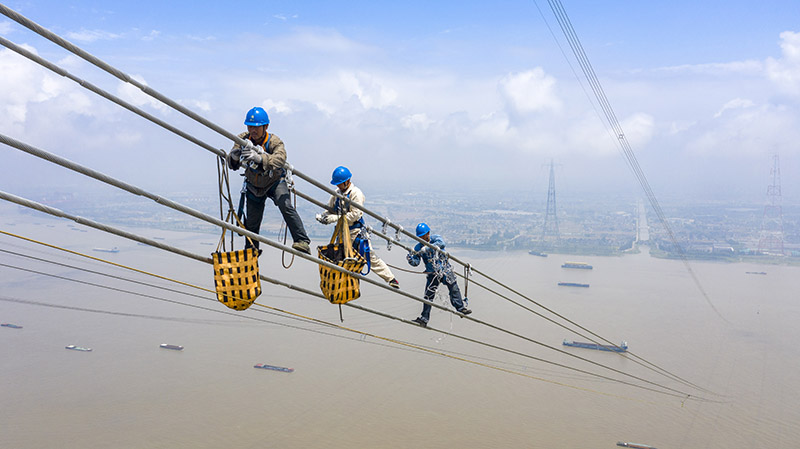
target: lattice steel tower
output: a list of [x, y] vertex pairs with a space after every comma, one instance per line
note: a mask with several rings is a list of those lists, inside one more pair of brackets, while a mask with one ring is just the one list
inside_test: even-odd
[[777, 154], [773, 156], [773, 166], [771, 170], [772, 184], [767, 187], [767, 203], [764, 208], [758, 248], [758, 252], [767, 255], [784, 255], [784, 238], [783, 229], [781, 188], [780, 177], [779, 158]]
[[547, 198], [547, 205], [542, 232], [541, 241], [545, 242], [548, 237], [557, 242], [560, 240], [560, 236], [557, 217], [554, 166], [552, 159], [550, 163], [549, 184]]

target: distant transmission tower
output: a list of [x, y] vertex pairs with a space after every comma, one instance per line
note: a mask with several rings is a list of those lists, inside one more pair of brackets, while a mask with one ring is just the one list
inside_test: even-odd
[[547, 198], [547, 205], [542, 232], [541, 240], [543, 243], [549, 238], [557, 243], [560, 239], [560, 236], [558, 224], [556, 204], [555, 177], [553, 160], [550, 163], [549, 184]]
[[784, 242], [780, 175], [779, 158], [777, 154], [773, 156], [773, 166], [771, 170], [772, 184], [767, 187], [767, 203], [764, 208], [758, 249], [759, 253], [769, 255], [784, 255]]

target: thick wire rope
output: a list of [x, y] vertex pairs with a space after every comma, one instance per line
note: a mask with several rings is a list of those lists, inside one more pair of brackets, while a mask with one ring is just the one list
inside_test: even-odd
[[[436, 350], [423, 346], [356, 330], [332, 323], [258, 303], [254, 303], [254, 305], [288, 315], [288, 317], [336, 328], [370, 337], [419, 351], [451, 358], [504, 372], [580, 390], [630, 400], [640, 400], [614, 394], [607, 393], [528, 375], [511, 370], [453, 355], [444, 350]], [[168, 302], [236, 316], [255, 318], [244, 315], [207, 308], [145, 294], [86, 281], [79, 280], [35, 270], [0, 263], [0, 266], [59, 279], [92, 286]], [[23, 239], [93, 259], [142, 273], [148, 273], [140, 270], [89, 256], [84, 254], [29, 239], [23, 237]], [[599, 377], [606, 380], [613, 381], [655, 392], [677, 397], [683, 397], [677, 395], [602, 376], [598, 376], [594, 374], [577, 370], [587, 375]], [[111, 277], [117, 279], [127, 280], [136, 283], [140, 282], [81, 268], [73, 265], [71, 268]], [[314, 330], [258, 319], [260, 321], [310, 331]], [[194, 288], [212, 293], [212, 290], [183, 282], [177, 281], [183, 285], [188, 285]], [[37, 258], [32, 258], [42, 261], [54, 263], [58, 265], [62, 264]], [[63, 308], [80, 310], [80, 308], [65, 306]], [[357, 307], [362, 310], [369, 311], [369, 309]], [[39, 305], [50, 305], [42, 303], [35, 303]], [[318, 332], [328, 335], [334, 335], [324, 332]], [[89, 308], [84, 311], [94, 311]], [[52, 307], [61, 307], [56, 304]], [[154, 276], [164, 279], [162, 276]], [[18, 301], [10, 300], [14, 302], [26, 302]], [[697, 399], [703, 401], [702, 397]], [[8, 235], [19, 237], [13, 234]], [[517, 354], [525, 356], [523, 353]], [[469, 339], [465, 340], [474, 341]]]
[[[664, 391], [605, 376], [599, 374], [514, 351], [481, 341], [435, 329], [427, 328], [429, 330], [449, 335], [460, 339], [503, 351], [591, 376], [658, 393], [681, 398], [690, 398], [700, 401], [710, 401], [710, 400], [683, 392], [616, 370], [586, 359], [561, 351], [568, 355], [611, 370], [620, 374], [669, 391]], [[128, 233], [79, 217], [72, 216], [56, 209], [10, 195], [4, 192], [0, 192], [0, 199], [4, 199], [54, 215], [68, 218], [91, 227], [138, 241], [137, 236], [132, 236]], [[351, 303], [346, 303], [347, 306], [412, 325], [416, 325], [410, 321]], [[285, 286], [304, 293], [324, 299], [324, 296], [319, 293], [311, 291], [260, 275], [261, 278], [269, 282]], [[29, 241], [78, 255], [83, 254], [40, 242], [0, 230], [0, 234], [3, 234]], [[211, 259], [179, 250], [173, 251], [173, 247], [161, 244], [161, 248], [182, 255], [188, 254], [193, 259], [209, 263]], [[150, 274], [144, 271], [131, 268], [91, 256], [85, 255], [86, 257], [145, 274]], [[206, 289], [158, 275], [153, 275], [159, 278], [195, 288], [210, 291]], [[303, 316], [295, 313], [261, 304], [255, 303], [261, 306], [290, 315]], [[540, 344], [542, 343], [520, 336], [520, 338]], [[335, 327], [342, 326], [325, 322], [329, 325]], [[142, 240], [148, 239], [138, 238]], [[383, 337], [373, 336], [377, 338]]]
[[[528, 307], [497, 291], [473, 279], [474, 284], [499, 297], [553, 324], [590, 341], [599, 344], [599, 340], [615, 347], [619, 346], [605, 337], [601, 336], [547, 307], [508, 286], [501, 284], [505, 288], [587, 333], [587, 335]], [[650, 370], [680, 383], [711, 394], [715, 393], [681, 377], [652, 362], [647, 360], [631, 351], [624, 353], [615, 353], [620, 356], [628, 359]], [[411, 248], [368, 226], [369, 231], [410, 252]], [[327, 205], [301, 192], [295, 191], [297, 195], [309, 202], [327, 210]], [[426, 274], [422, 272], [407, 269], [388, 263], [386, 264], [393, 269], [414, 274]], [[464, 270], [475, 270], [471, 265], [466, 264]], [[458, 277], [467, 278], [459, 273], [455, 273]]]
[[[333, 269], [339, 271], [346, 271], [338, 266], [313, 258], [250, 232], [213, 218], [171, 201], [144, 191], [134, 186], [123, 183], [93, 170], [86, 168], [50, 153], [32, 147], [0, 134], [0, 141], [8, 145], [94, 178], [137, 195], [143, 196], [179, 211], [210, 222], [222, 227], [258, 240], [277, 248], [282, 249], [312, 260], [316, 263], [329, 265]], [[450, 313], [454, 313], [444, 306], [418, 298], [404, 292], [398, 292], [413, 299], [433, 306]], [[527, 338], [501, 328], [471, 317], [466, 317], [471, 320], [527, 340]], [[535, 343], [551, 349], [574, 357], [581, 358], [567, 352], [540, 342]], [[357, 274], [352, 275], [391, 291], [388, 287]]]
[[[244, 144], [243, 140], [151, 89], [136, 82], [129, 76], [114, 68], [21, 15], [7, 8], [0, 4], [0, 12], [65, 49], [106, 71], [114, 76], [139, 88], [142, 92], [159, 100], [204, 125], [237, 143]], [[395, 229], [398, 234], [403, 234], [435, 251], [446, 254], [454, 261], [464, 266], [469, 265], [454, 256], [448, 254], [439, 248], [404, 230], [402, 226], [392, 223], [387, 219], [358, 204], [351, 204], [365, 213], [379, 220], [386, 226], [390, 226]], [[34, 61], [71, 79], [88, 88], [88, 83], [70, 75], [62, 69], [55, 70], [55, 66], [9, 42], [9, 48]], [[100, 93], [98, 88], [90, 89], [110, 100], [172, 131], [173, 128], [141, 110], [107, 93]], [[293, 167], [287, 162], [286, 167], [289, 171], [293, 171], [301, 178], [324, 191], [349, 203], [349, 199], [342, 196], [339, 192], [328, 187], [307, 176]], [[490, 276], [473, 267], [473, 271], [506, 288], [504, 284], [500, 283]], [[197, 143], [201, 146], [213, 152], [219, 156], [221, 151], [207, 144]], [[8, 41], [2, 40], [3, 45]]]
[[558, 22], [609, 124], [614, 131], [628, 163], [670, 239], [686, 268], [690, 276], [706, 302], [721, 320], [730, 325], [730, 323], [715, 306], [690, 264], [683, 248], [678, 241], [661, 208], [660, 204], [651, 187], [626, 136], [602, 87], [565, 10], [560, 0], [547, 0]]
[[[228, 138], [240, 144], [244, 142], [236, 136], [185, 108], [157, 92], [135, 81], [127, 75], [94, 57], [70, 43], [0, 4], [0, 12], [12, 19], [68, 50], [117, 77], [137, 87], [146, 94], [153, 97]], [[384, 222], [384, 224], [393, 226], [397, 231], [405, 234], [413, 239], [438, 251], [445, 252], [437, 248], [398, 227], [382, 217], [368, 210], [355, 205], [366, 213], [375, 217]], [[342, 197], [338, 193], [295, 170], [299, 176], [327, 192]], [[473, 268], [475, 272], [495, 282], [493, 278]], [[464, 262], [453, 256], [449, 256], [456, 262], [466, 266]], [[219, 155], [222, 150], [217, 150], [212, 147], [212, 151]], [[501, 283], [499, 283], [502, 287], [509, 288]], [[292, 165], [287, 164], [290, 170]]]
[[[218, 171], [220, 170], [219, 165], [224, 154], [224, 150], [219, 150], [184, 133], [178, 130], [138, 108], [129, 104], [107, 92], [104, 91], [81, 79], [70, 74], [66, 71], [36, 55], [0, 37], [0, 44], [1, 44], [27, 58], [51, 70], [76, 82], [82, 86], [139, 115], [166, 129], [175, 133], [204, 148], [217, 154], [218, 158]], [[385, 226], [391, 226], [395, 228], [398, 234], [403, 233], [420, 243], [446, 255], [456, 262], [459, 263], [465, 267], [470, 265], [434, 246], [403, 230], [401, 226], [393, 224], [387, 219], [364, 208], [360, 205], [356, 204], [351, 204], [383, 222]], [[522, 297], [573, 325], [577, 326], [587, 332], [591, 333], [608, 344], [614, 345], [616, 344], [596, 334], [566, 318], [500, 282], [488, 275], [475, 268], [472, 268], [475, 272]], [[344, 197], [337, 191], [331, 189], [300, 173], [297, 174], [302, 178], [325, 191], [342, 199], [350, 204], [349, 199]], [[382, 233], [376, 232], [376, 234], [385, 239], [390, 245], [392, 242], [400, 244]], [[282, 263], [285, 268], [290, 267], [294, 260], [294, 253], [288, 266], [284, 262], [285, 250], [282, 253]], [[83, 51], [70, 44], [71, 47], [66, 48], [71, 51], [76, 50], [80, 53]], [[671, 373], [665, 371], [667, 376], [673, 378], [680, 379], [679, 377]], [[288, 170], [291, 172], [294, 169], [287, 163]], [[222, 193], [222, 186], [220, 186], [221, 201], [224, 196]], [[230, 203], [230, 191], [228, 186], [228, 200]], [[91, 57], [87, 60], [94, 63], [92, 60], [97, 58]], [[186, 113], [183, 108], [179, 108], [180, 112]], [[233, 243], [233, 234], [231, 234], [231, 246]], [[225, 173], [227, 183], [227, 174], [225, 170], [221, 170]], [[123, 82], [129, 78], [122, 77]], [[305, 199], [310, 200], [310, 197], [304, 196]], [[119, 72], [115, 68], [113, 73]], [[219, 207], [222, 209], [222, 200]], [[664, 369], [653, 365], [660, 370]], [[153, 97], [160, 99], [159, 95]], [[148, 91], [144, 92], [152, 96]], [[204, 119], [201, 123], [205, 123]]]
[[48, 303], [45, 302], [0, 296], [0, 301], [14, 303], [39, 306], [60, 309], [109, 315], [165, 321], [185, 323], [210, 325], [211, 324], [221, 324], [226, 322], [219, 320], [205, 320], [162, 316], [111, 311], [91, 308]]

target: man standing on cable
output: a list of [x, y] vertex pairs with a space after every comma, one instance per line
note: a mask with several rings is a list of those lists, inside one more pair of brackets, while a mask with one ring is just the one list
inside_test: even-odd
[[[448, 287], [451, 304], [460, 314], [467, 315], [473, 312], [467, 308], [462, 300], [461, 293], [456, 281], [456, 277], [447, 255], [444, 251], [445, 243], [440, 235], [431, 235], [430, 228], [426, 223], [419, 223], [416, 228], [416, 236], [442, 250], [438, 251], [419, 242], [407, 256], [407, 260], [410, 265], [418, 266], [422, 260], [425, 265], [425, 271], [427, 275], [424, 299], [432, 302], [440, 282]], [[421, 326], [426, 328], [429, 321], [432, 305], [424, 304], [421, 316], [413, 320]]]
[[[283, 168], [287, 157], [283, 142], [279, 137], [266, 131], [270, 122], [267, 112], [260, 107], [254, 107], [248, 112], [244, 123], [248, 131], [239, 135], [247, 144], [243, 147], [236, 143], [226, 157], [229, 169], [236, 171], [243, 163], [245, 167], [246, 203], [245, 228], [249, 231], [259, 234], [266, 199], [268, 196], [279, 209], [293, 238], [292, 249], [310, 254], [310, 240], [307, 235], [300, 217], [291, 202], [288, 188], [284, 179], [285, 172]], [[254, 241], [253, 245], [257, 250], [260, 242]], [[249, 238], [245, 247], [251, 246]]]
[[323, 224], [335, 223], [343, 214], [353, 242], [358, 252], [361, 245], [356, 240], [359, 236], [365, 242], [367, 255], [370, 265], [370, 270], [374, 272], [393, 288], [399, 288], [399, 283], [395, 278], [389, 267], [382, 261], [370, 247], [369, 239], [364, 229], [363, 210], [356, 208], [351, 208], [350, 203], [363, 205], [365, 200], [364, 193], [351, 182], [352, 175], [348, 167], [340, 166], [333, 171], [331, 184], [337, 186], [339, 193], [348, 200], [343, 201], [333, 194], [328, 203], [328, 210], [323, 214], [316, 214], [316, 220]]

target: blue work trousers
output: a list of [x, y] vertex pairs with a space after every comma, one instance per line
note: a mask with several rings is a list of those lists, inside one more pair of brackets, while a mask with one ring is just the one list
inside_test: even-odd
[[[428, 273], [426, 281], [426, 287], [424, 297], [424, 299], [432, 302], [440, 282], [441, 283], [447, 286], [449, 290], [450, 301], [454, 308], [458, 311], [465, 307], [464, 306], [460, 290], [455, 279], [451, 282], [447, 282], [447, 276], [438, 276], [433, 273]], [[429, 321], [432, 305], [424, 304], [421, 316], [426, 322]]]

